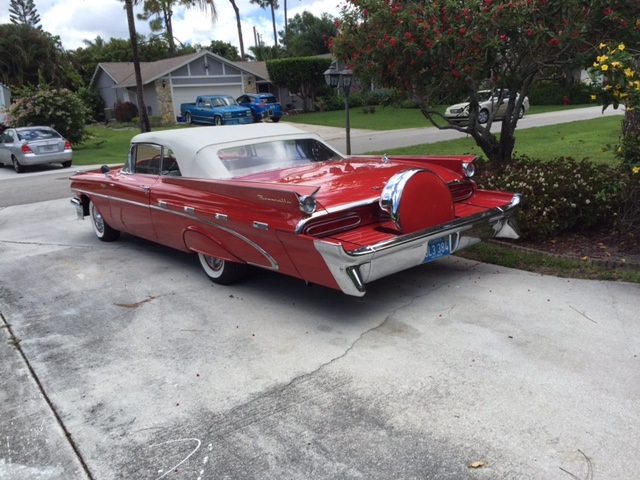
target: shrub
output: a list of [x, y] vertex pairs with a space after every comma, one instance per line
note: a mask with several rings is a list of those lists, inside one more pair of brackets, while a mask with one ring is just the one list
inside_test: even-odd
[[77, 94], [89, 112], [89, 116], [88, 121], [101, 122], [105, 121], [105, 115], [104, 110], [105, 106], [104, 101], [96, 89], [88, 87], [82, 87], [78, 90]]
[[586, 104], [590, 103], [591, 93], [591, 88], [583, 83], [577, 83], [567, 87], [563, 86], [556, 82], [542, 82], [535, 87], [529, 96], [530, 101], [532, 105], [562, 105], [566, 97], [570, 104], [576, 105], [579, 104]]
[[389, 103], [392, 98], [392, 92], [388, 89], [375, 89], [365, 93], [365, 101], [366, 105], [385, 105]]
[[492, 171], [488, 162], [481, 162], [483, 172], [476, 181], [482, 188], [511, 191], [523, 194], [523, 202], [516, 214], [523, 238], [536, 240], [552, 238], [564, 231], [572, 229], [585, 230], [595, 225], [613, 225], [622, 202], [620, 189], [626, 172], [618, 166], [595, 164], [587, 160], [577, 161], [571, 158], [562, 157], [546, 162], [525, 157], [518, 157], [501, 172]]
[[131, 102], [118, 102], [115, 107], [114, 112], [115, 117], [116, 121], [121, 122], [131, 122], [134, 118], [138, 117], [138, 109], [136, 105]]
[[74, 144], [80, 144], [87, 136], [85, 125], [88, 114], [88, 110], [76, 94], [65, 88], [55, 89], [46, 84], [36, 87], [25, 87], [17, 90], [16, 94], [17, 100], [8, 108], [9, 126], [32, 126], [39, 125], [52, 127], [67, 139]]

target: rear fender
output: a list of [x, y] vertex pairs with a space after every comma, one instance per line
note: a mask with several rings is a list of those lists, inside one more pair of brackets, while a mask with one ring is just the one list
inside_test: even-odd
[[244, 263], [243, 261], [232, 254], [227, 250], [215, 239], [210, 236], [194, 230], [187, 230], [184, 234], [184, 242], [190, 252], [200, 253], [227, 261], [239, 263]]
[[284, 211], [297, 216], [303, 215], [300, 206], [301, 198], [315, 194], [320, 188], [316, 186], [297, 185], [293, 187], [286, 185], [278, 185], [234, 180], [233, 183], [222, 180], [198, 179], [174, 177], [164, 177], [163, 182], [167, 184], [172, 184], [184, 187], [191, 190], [197, 190], [264, 205], [271, 209]]

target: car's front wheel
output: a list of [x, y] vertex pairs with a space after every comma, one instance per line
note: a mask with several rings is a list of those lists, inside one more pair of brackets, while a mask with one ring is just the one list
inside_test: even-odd
[[237, 282], [245, 276], [247, 268], [245, 264], [231, 262], [214, 257], [198, 253], [199, 260], [204, 271], [207, 276], [212, 282], [223, 285], [228, 285]]
[[16, 157], [12, 157], [12, 161], [15, 172], [20, 174], [25, 172], [25, 167], [20, 163]]
[[524, 107], [521, 107], [519, 111], [518, 116], [519, 119], [523, 118], [525, 114], [525, 110]]
[[214, 119], [214, 125], [218, 126], [222, 125], [222, 117], [218, 116], [215, 116]]
[[489, 111], [485, 109], [482, 109], [478, 114], [478, 123], [483, 124], [487, 123], [489, 119]]
[[89, 211], [89, 215], [93, 229], [97, 237], [102, 241], [108, 242], [117, 240], [120, 235], [120, 231], [114, 229], [106, 222], [93, 202], [90, 200]]

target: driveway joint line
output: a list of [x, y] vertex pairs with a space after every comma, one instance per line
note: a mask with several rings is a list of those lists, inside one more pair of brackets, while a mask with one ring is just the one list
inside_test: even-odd
[[72, 437], [71, 433], [67, 428], [52, 402], [39, 378], [20, 344], [20, 340], [15, 334], [11, 326], [1, 311], [0, 316], [3, 323], [3, 327], [6, 328], [10, 338], [9, 343], [15, 347], [27, 368], [31, 377], [35, 382], [38, 388], [54, 417], [57, 423], [62, 430], [64, 435], [76, 456], [89, 480], [95, 480], [78, 447]]

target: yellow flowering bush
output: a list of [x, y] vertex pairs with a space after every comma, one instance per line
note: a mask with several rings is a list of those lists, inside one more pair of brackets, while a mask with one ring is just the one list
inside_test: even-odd
[[[603, 105], [603, 110], [610, 106], [616, 108], [623, 105], [629, 115], [640, 115], [640, 73], [633, 55], [623, 43], [616, 45], [603, 44], [599, 46], [600, 55], [598, 55], [590, 70], [590, 74], [592, 85], [595, 89], [591, 99]], [[626, 165], [631, 167], [633, 173], [640, 173], [640, 136], [635, 132], [623, 132], [623, 136], [615, 149], [616, 156]]]

